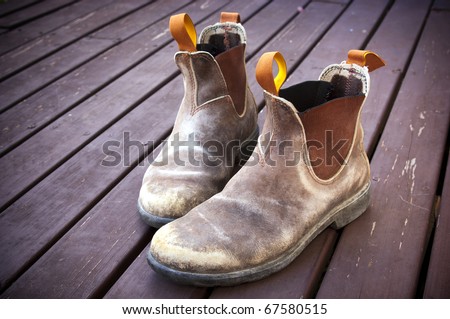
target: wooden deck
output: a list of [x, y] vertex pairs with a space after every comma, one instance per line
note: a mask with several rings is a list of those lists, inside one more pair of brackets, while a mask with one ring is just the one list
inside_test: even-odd
[[[450, 298], [450, 175], [448, 137], [450, 113], [450, 1], [442, 0], [341, 0], [319, 1], [297, 0], [202, 1], [182, 0], [95, 0], [23, 0], [0, 3], [0, 298], [442, 298]], [[254, 77], [256, 63], [262, 52], [278, 50], [285, 56], [290, 73], [289, 84], [317, 78], [325, 66], [345, 60], [348, 49], [365, 48], [375, 51], [387, 61], [387, 66], [373, 73], [371, 91], [363, 112], [366, 145], [372, 168], [372, 204], [366, 213], [340, 231], [328, 229], [318, 236], [292, 264], [282, 271], [263, 280], [234, 287], [210, 289], [176, 285], [153, 272], [144, 257], [155, 230], [143, 224], [135, 210], [141, 179], [148, 164], [145, 155], [158, 151], [158, 145], [170, 133], [183, 92], [182, 80], [173, 60], [176, 47], [168, 31], [168, 20], [171, 13], [188, 12], [198, 29], [218, 21], [220, 11], [239, 11], [248, 34], [247, 67], [251, 87], [262, 109], [260, 120], [264, 119], [263, 94]], [[108, 141], [123, 141], [125, 131], [131, 140], [146, 142], [145, 149], [130, 147], [127, 162], [111, 168], [100, 164], [105, 158], [102, 147]], [[117, 151], [124, 152], [122, 142]]]

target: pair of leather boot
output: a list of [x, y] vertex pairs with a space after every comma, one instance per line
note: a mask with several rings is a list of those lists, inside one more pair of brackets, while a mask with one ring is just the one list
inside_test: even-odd
[[[160, 229], [153, 236], [147, 259], [154, 270], [178, 282], [203, 286], [233, 285], [262, 278], [283, 268], [293, 261], [311, 241], [328, 226], [341, 228], [362, 214], [369, 205], [370, 167], [363, 145], [363, 130], [360, 119], [362, 107], [369, 91], [369, 72], [383, 65], [383, 60], [370, 51], [350, 50], [347, 61], [326, 67], [317, 81], [309, 81], [281, 89], [286, 77], [286, 64], [280, 52], [264, 53], [257, 64], [256, 77], [264, 91], [267, 113], [264, 125], [260, 135], [257, 126], [257, 106], [247, 83], [245, 64], [246, 34], [237, 13], [222, 13], [220, 23], [204, 28], [197, 43], [196, 31], [188, 15], [182, 14], [171, 17], [170, 30], [181, 50], [174, 57], [184, 79], [185, 93], [171, 134], [157, 158], [149, 167], [144, 177], [138, 200], [138, 211], [145, 222]], [[273, 76], [273, 63], [278, 64], [278, 74]], [[242, 159], [247, 161], [241, 169]]]

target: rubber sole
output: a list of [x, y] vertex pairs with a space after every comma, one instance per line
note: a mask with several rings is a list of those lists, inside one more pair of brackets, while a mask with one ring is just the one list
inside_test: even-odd
[[[250, 157], [257, 142], [259, 134], [259, 127], [257, 126], [254, 132], [244, 141], [240, 147], [239, 153], [235, 161], [235, 169], [233, 173], [234, 175], [238, 169], [243, 166]], [[174, 218], [162, 217], [154, 214], [145, 210], [142, 205], [138, 198], [137, 205], [137, 210], [142, 220], [147, 224], [155, 228], [159, 228], [166, 224], [175, 220]]]
[[261, 279], [284, 268], [292, 262], [317, 235], [330, 226], [334, 228], [341, 228], [353, 221], [363, 213], [369, 205], [370, 201], [370, 182], [363, 190], [325, 216], [322, 221], [313, 228], [292, 248], [276, 259], [256, 267], [227, 273], [207, 274], [180, 271], [168, 267], [158, 262], [149, 250], [147, 257], [148, 264], [157, 272], [180, 284], [211, 287], [216, 286], [231, 286]]

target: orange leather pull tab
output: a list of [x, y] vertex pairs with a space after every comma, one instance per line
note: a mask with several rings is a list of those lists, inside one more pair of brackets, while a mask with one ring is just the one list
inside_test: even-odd
[[220, 21], [221, 23], [230, 22], [239, 23], [241, 22], [239, 13], [233, 12], [221, 12]]
[[365, 50], [349, 50], [348, 55], [347, 64], [357, 64], [361, 66], [367, 66], [369, 71], [370, 72], [371, 72], [385, 65], [384, 61], [380, 56], [373, 52]]
[[193, 23], [189, 15], [185, 13], [181, 13], [170, 17], [169, 28], [173, 38], [177, 41], [180, 51], [187, 51], [192, 52], [196, 51], [196, 45], [197, 37], [195, 28]]
[[[256, 67], [256, 78], [261, 87], [265, 90], [275, 95], [278, 95], [279, 90], [286, 79], [287, 71], [286, 63], [284, 58], [280, 52], [276, 51], [272, 52], [268, 52], [263, 54], [259, 60]], [[273, 73], [273, 61], [277, 62], [278, 68], [278, 73], [274, 78]]]

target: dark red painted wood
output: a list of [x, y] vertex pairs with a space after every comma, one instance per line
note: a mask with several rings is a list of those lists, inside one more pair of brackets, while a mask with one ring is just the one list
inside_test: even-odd
[[[75, 20], [70, 23], [59, 28], [50, 33], [22, 45], [0, 57], [0, 64], [4, 66], [0, 70], [0, 79], [2, 80], [23, 69], [35, 62], [55, 52], [65, 46], [114, 21], [140, 8], [151, 0], [130, 0], [125, 2], [114, 2], [109, 5], [92, 12]], [[3, 102], [0, 110], [5, 109]]]
[[450, 161], [447, 162], [445, 180], [441, 197], [441, 201], [437, 216], [436, 225], [431, 254], [431, 256], [428, 268], [425, 288], [423, 296], [425, 298], [450, 299]]
[[[0, 43], [0, 54], [3, 54], [27, 42], [51, 31], [93, 11], [112, 2], [114, 0], [99, 0], [95, 1], [83, 0], [74, 3], [52, 13], [32, 21], [18, 28], [11, 30], [6, 34], [2, 35]], [[25, 1], [8, 1], [7, 4], [12, 3], [22, 3]], [[2, 3], [0, 6], [4, 5], [6, 3]]]
[[[67, 5], [74, 3], [77, 0], [48, 0], [36, 5], [32, 5], [0, 18], [0, 26], [2, 27], [11, 28], [16, 27], [27, 22], [57, 10]], [[21, 1], [10, 1], [13, 2], [23, 2]], [[17, 8], [21, 5], [17, 4], [16, 6]], [[0, 4], [0, 10], [2, 9]], [[8, 9], [4, 10], [8, 12]], [[27, 2], [25, 0], [25, 5]], [[10, 9], [12, 9], [12, 5]], [[0, 11], [1, 15], [2, 11]]]

